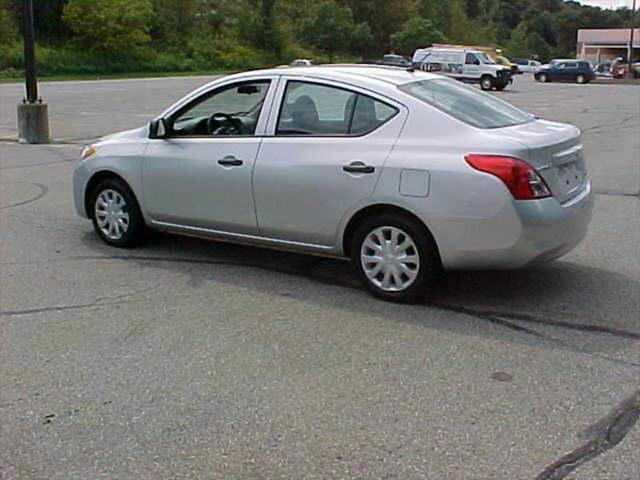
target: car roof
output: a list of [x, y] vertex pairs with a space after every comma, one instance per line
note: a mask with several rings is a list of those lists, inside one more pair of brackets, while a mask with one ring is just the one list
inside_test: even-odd
[[365, 87], [383, 84], [390, 86], [396, 86], [419, 80], [441, 78], [436, 75], [418, 70], [414, 71], [408, 69], [381, 65], [353, 64], [333, 64], [301, 67], [291, 67], [268, 69], [246, 72], [235, 75], [239, 79], [246, 76], [265, 75], [285, 75], [339, 81]]

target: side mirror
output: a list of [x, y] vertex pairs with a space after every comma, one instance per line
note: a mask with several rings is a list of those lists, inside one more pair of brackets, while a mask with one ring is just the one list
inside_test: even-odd
[[163, 118], [158, 118], [151, 121], [149, 129], [149, 138], [154, 139], [163, 139], [167, 138], [168, 129], [166, 120]]

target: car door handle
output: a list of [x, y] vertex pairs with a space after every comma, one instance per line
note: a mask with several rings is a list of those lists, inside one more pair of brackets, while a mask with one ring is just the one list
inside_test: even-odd
[[234, 167], [241, 166], [243, 165], [243, 161], [233, 156], [227, 156], [222, 159], [219, 159], [218, 162], [219, 165], [227, 167]]
[[351, 173], [357, 173], [370, 174], [375, 172], [375, 167], [368, 165], [358, 161], [342, 167], [344, 172]]

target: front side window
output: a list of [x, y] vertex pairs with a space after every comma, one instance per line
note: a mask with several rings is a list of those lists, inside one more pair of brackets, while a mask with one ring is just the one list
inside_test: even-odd
[[324, 85], [295, 81], [288, 81], [282, 104], [276, 132], [277, 135], [323, 135], [328, 136], [361, 135], [371, 132], [397, 114], [397, 109], [373, 98], [340, 88]]
[[470, 65], [480, 65], [480, 60], [476, 55], [472, 53], [467, 53], [465, 59], [465, 64]]
[[402, 91], [430, 105], [467, 124], [480, 128], [500, 128], [524, 123], [534, 120], [533, 116], [491, 95], [449, 79], [436, 79], [432, 80], [423, 80], [402, 85], [397, 87]]
[[172, 136], [209, 136], [254, 135], [257, 124], [270, 83], [267, 79], [263, 81], [247, 82], [224, 87], [211, 93], [206, 94], [179, 111], [172, 118], [171, 132]]

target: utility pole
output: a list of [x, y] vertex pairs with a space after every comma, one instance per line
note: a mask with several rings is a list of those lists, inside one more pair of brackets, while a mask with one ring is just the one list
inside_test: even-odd
[[628, 51], [628, 65], [629, 65], [627, 74], [630, 79], [632, 77], [633, 67], [634, 40], [634, 24], [636, 5], [636, 0], [633, 0], [633, 3], [631, 12], [630, 31], [630, 37]]
[[18, 135], [21, 143], [49, 143], [50, 139], [48, 120], [48, 105], [38, 98], [38, 93], [35, 54], [35, 40], [34, 19], [33, 0], [23, 0], [24, 38], [24, 52], [26, 96], [18, 107]]
[[35, 40], [34, 25], [33, 0], [23, 0], [23, 5], [24, 11], [23, 15], [24, 19], [24, 56], [25, 68], [26, 90], [26, 99], [28, 103], [36, 103], [38, 95], [37, 80], [35, 60]]

